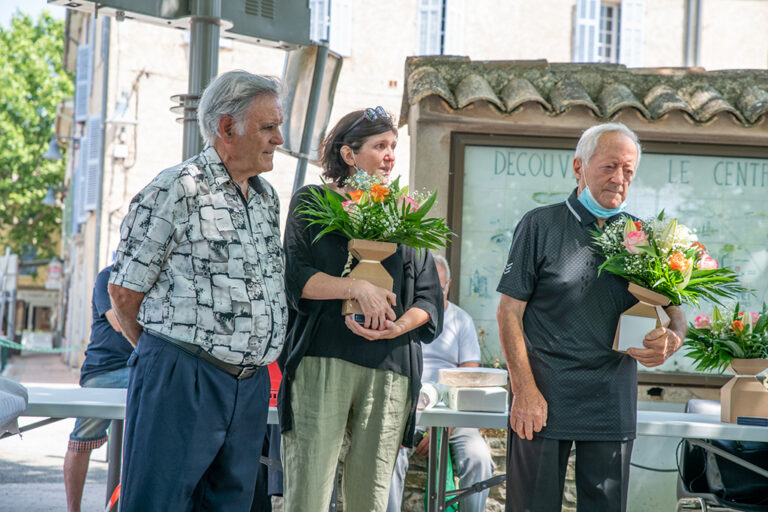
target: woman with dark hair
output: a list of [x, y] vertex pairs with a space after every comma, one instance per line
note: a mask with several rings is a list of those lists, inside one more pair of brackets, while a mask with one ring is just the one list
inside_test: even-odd
[[[279, 405], [281, 419], [284, 480], [284, 511], [293, 512], [328, 509], [345, 433], [348, 438], [342, 485], [344, 508], [352, 512], [385, 511], [393, 467], [400, 444], [412, 445], [415, 409], [420, 385], [421, 359], [420, 342], [430, 342], [439, 334], [442, 324], [442, 296], [437, 272], [430, 252], [399, 245], [397, 251], [381, 263], [394, 278], [393, 291], [382, 289], [364, 280], [341, 277], [348, 257], [347, 238], [333, 232], [313, 241], [321, 228], [296, 211], [310, 198], [309, 185], [297, 191], [291, 202], [285, 231], [286, 287], [291, 320], [283, 356], [284, 370]], [[394, 166], [397, 131], [392, 118], [380, 107], [352, 112], [343, 117], [325, 138], [322, 155], [324, 186], [343, 194], [350, 191], [344, 181], [360, 170], [386, 179]], [[366, 318], [362, 324], [341, 315], [342, 299], [357, 299]]]

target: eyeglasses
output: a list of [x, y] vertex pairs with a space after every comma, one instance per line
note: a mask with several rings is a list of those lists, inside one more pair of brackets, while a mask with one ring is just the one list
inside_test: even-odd
[[386, 119], [390, 117], [382, 106], [378, 106], [374, 108], [366, 108], [361, 116], [344, 132], [344, 137], [348, 134], [357, 126], [364, 120], [372, 122], [378, 119]]

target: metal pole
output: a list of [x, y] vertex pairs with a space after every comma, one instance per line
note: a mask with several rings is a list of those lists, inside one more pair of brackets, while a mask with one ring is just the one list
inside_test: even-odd
[[442, 426], [439, 427], [440, 437], [439, 441], [440, 445], [439, 448], [437, 477], [436, 488], [437, 512], [445, 512], [446, 492], [447, 462], [448, 452], [448, 427]]
[[122, 448], [123, 440], [124, 420], [111, 420], [109, 443], [107, 487], [106, 503], [109, 503], [111, 497], [115, 489], [120, 482], [120, 478], [122, 461]]
[[694, 0], [686, 0], [686, 28], [685, 32], [684, 63], [686, 67], [692, 67], [694, 62], [694, 57], [695, 23]]
[[99, 257], [100, 255], [102, 212], [104, 184], [104, 168], [106, 161], [105, 157], [106, 141], [106, 127], [104, 121], [108, 97], [107, 85], [109, 82], [109, 50], [111, 27], [111, 18], [105, 17], [102, 22], [102, 41], [106, 41], [106, 45], [102, 44], [102, 48], [104, 52], [102, 56], [103, 62], [103, 75], [102, 100], [101, 116], [100, 123], [103, 128], [101, 131], [101, 148], [98, 183], [99, 195], [98, 193], [97, 205], [95, 213], [96, 225], [94, 236], [94, 244], [95, 248], [94, 259], [94, 268], [91, 270], [94, 283], [101, 268]]
[[702, 0], [696, 0], [696, 17], [695, 22], [696, 26], [694, 50], [694, 66], [700, 66], [700, 53], [701, 43], [702, 21]]
[[185, 112], [184, 119], [183, 150], [183, 159], [185, 160], [200, 152], [202, 148], [202, 143], [196, 117], [189, 112], [195, 112], [199, 97], [204, 89], [218, 73], [218, 58], [221, 11], [221, 0], [191, 0], [191, 7], [190, 52], [188, 90], [188, 94], [184, 99]]
[[11, 247], [6, 247], [3, 263], [3, 267], [0, 271], [0, 335], [2, 335], [13, 341], [13, 332], [9, 337], [8, 333], [10, 325], [4, 327], [4, 323], [6, 311], [6, 303], [10, 299], [6, 297], [11, 294], [6, 294], [6, 286], [8, 270], [10, 263], [11, 251]]
[[300, 152], [295, 175], [293, 187], [293, 193], [303, 186], [305, 178], [308, 158], [318, 107], [319, 100], [328, 53], [328, 41], [324, 41], [317, 47], [317, 51], [310, 93], [300, 147]]
[[15, 328], [16, 306], [16, 289], [9, 291], [7, 299], [8, 303], [7, 320], [7, 337], [13, 341], [15, 341]]
[[427, 492], [427, 512], [436, 512], [437, 500], [438, 456], [438, 435], [439, 427], [431, 426], [428, 431], [429, 435], [428, 469]]

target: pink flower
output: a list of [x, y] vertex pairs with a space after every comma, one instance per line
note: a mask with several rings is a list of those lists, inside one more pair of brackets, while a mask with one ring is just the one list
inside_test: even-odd
[[706, 315], [700, 315], [695, 318], [694, 325], [697, 329], [711, 329], [712, 325], [711, 324], [711, 318]]
[[350, 212], [354, 209], [357, 205], [356, 201], [352, 200], [348, 200], [341, 203], [345, 211], [349, 213]]
[[398, 207], [402, 207], [403, 203], [407, 205], [405, 210], [412, 210], [410, 209], [417, 210], [419, 207], [418, 202], [409, 196], [405, 195], [398, 198], [397, 203]]
[[719, 268], [718, 262], [713, 258], [707, 254], [703, 254], [700, 260], [697, 264], [697, 269], [702, 270], [713, 270]]
[[645, 232], [639, 230], [637, 231], [632, 231], [625, 235], [625, 240], [620, 244], [625, 246], [627, 250], [630, 254], [639, 254], [640, 250], [636, 247], [648, 246], [649, 245], [647, 236]]
[[[750, 322], [753, 327], [756, 325], [759, 319], [760, 314], [757, 312], [751, 312], [750, 315]], [[742, 311], [743, 312], [739, 312], [739, 318], [741, 321], [745, 321], [745, 315], [746, 313]]]

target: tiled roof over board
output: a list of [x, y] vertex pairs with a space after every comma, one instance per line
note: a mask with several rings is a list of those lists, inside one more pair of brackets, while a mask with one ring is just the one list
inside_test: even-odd
[[599, 120], [613, 119], [621, 110], [634, 109], [649, 121], [656, 121], [672, 111], [682, 111], [692, 123], [706, 124], [722, 113], [726, 113], [742, 126], [749, 127], [761, 122], [768, 110], [768, 70], [739, 70], [705, 71], [699, 68], [650, 68], [628, 69], [624, 65], [594, 64], [550, 63], [545, 60], [525, 61], [473, 61], [465, 57], [408, 57], [405, 68], [406, 84], [400, 120], [405, 125], [409, 107], [432, 95], [440, 96], [453, 110], [459, 110], [477, 101], [485, 100], [503, 113], [513, 113], [524, 104], [537, 104], [552, 117], [564, 114], [571, 108], [578, 105], [588, 108]]

